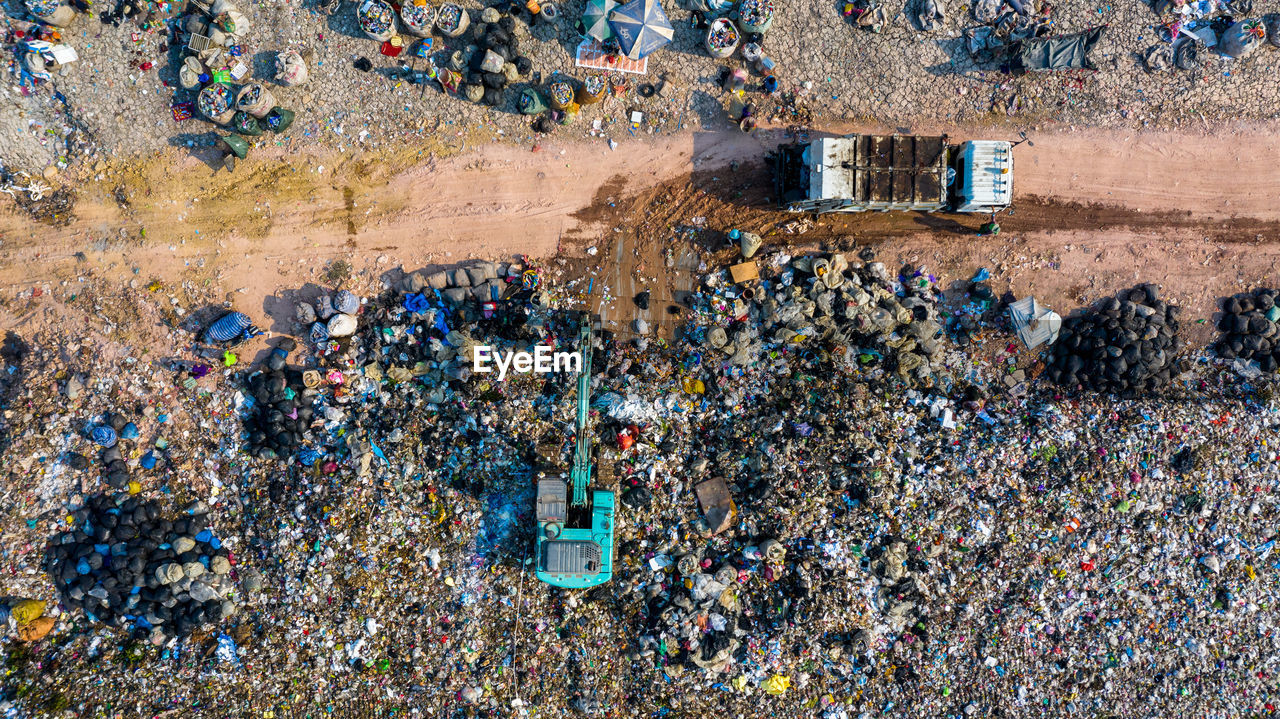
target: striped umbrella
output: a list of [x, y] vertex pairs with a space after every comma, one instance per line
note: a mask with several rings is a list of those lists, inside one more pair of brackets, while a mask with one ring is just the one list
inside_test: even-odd
[[630, 59], [641, 59], [673, 40], [674, 30], [658, 0], [631, 0], [612, 11], [609, 16], [609, 24], [615, 35], [624, 54]]
[[613, 0], [589, 0], [583, 15], [582, 20], [586, 35], [601, 41], [605, 41], [612, 37], [613, 33], [609, 26], [609, 15], [619, 4]]

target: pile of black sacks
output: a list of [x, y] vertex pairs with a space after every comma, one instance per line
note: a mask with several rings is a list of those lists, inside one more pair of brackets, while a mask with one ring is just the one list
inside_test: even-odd
[[186, 635], [198, 627], [230, 617], [237, 609], [231, 599], [230, 556], [209, 527], [207, 508], [198, 502], [172, 519], [163, 517], [158, 503], [120, 493], [94, 495], [72, 512], [73, 528], [54, 536], [46, 549], [46, 568], [67, 608], [82, 611], [93, 620], [116, 626], [130, 624], [153, 640]]
[[1067, 389], [1080, 388], [1130, 397], [1166, 386], [1174, 375], [1179, 344], [1177, 317], [1181, 308], [1158, 299], [1158, 286], [1147, 283], [1103, 300], [1087, 310], [1064, 319], [1058, 339], [1050, 348], [1049, 364], [1044, 375], [1051, 381]]
[[[479, 49], [473, 53], [470, 71], [465, 76], [464, 94], [474, 99], [479, 94], [478, 102], [495, 107], [503, 104], [505, 88], [519, 77], [528, 75], [533, 67], [529, 58], [519, 54], [519, 43], [515, 31], [516, 26], [515, 19], [509, 15], [504, 15], [495, 23], [478, 22], [470, 28], [471, 37]], [[491, 51], [503, 59], [503, 69], [498, 72], [487, 72], [481, 67], [487, 51]]]
[[310, 425], [313, 417], [312, 402], [313, 393], [304, 386], [301, 371], [286, 366], [287, 352], [295, 346], [291, 339], [279, 344], [268, 358], [264, 369], [248, 378], [248, 394], [254, 399], [254, 407], [246, 422], [249, 452], [260, 458], [288, 457], [300, 445], [302, 435]]
[[1280, 364], [1280, 333], [1275, 322], [1280, 318], [1280, 309], [1276, 302], [1277, 290], [1264, 288], [1226, 299], [1222, 304], [1223, 314], [1218, 323], [1218, 329], [1223, 333], [1214, 348], [1219, 356], [1226, 359], [1256, 360], [1263, 372], [1274, 372]]

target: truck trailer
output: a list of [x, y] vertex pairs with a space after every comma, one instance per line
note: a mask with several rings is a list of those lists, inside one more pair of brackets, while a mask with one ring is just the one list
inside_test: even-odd
[[781, 145], [773, 156], [775, 192], [781, 207], [788, 211], [821, 214], [833, 212], [897, 211], [991, 213], [1006, 209], [1011, 202], [1013, 175], [1012, 144], [1006, 141], [974, 140], [949, 145], [945, 136], [893, 135], [849, 135]]

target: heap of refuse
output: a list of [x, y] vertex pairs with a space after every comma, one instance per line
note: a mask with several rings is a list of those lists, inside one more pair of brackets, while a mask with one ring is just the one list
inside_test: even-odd
[[210, 529], [207, 507], [197, 501], [174, 519], [164, 518], [157, 502], [123, 495], [94, 495], [72, 512], [74, 527], [53, 537], [46, 550], [46, 567], [68, 609], [81, 610], [92, 620], [114, 625], [131, 624], [145, 631], [156, 644], [166, 637], [184, 636], [196, 628], [231, 616], [237, 608], [229, 598], [232, 591], [230, 554]]
[[461, 90], [468, 99], [496, 107], [504, 104], [506, 86], [518, 82], [521, 75], [527, 75], [533, 66], [529, 58], [519, 54], [519, 43], [515, 31], [515, 20], [506, 14], [493, 22], [481, 21], [471, 27], [471, 36], [480, 48], [473, 56]]
[[511, 284], [521, 286], [524, 267], [522, 263], [491, 262], [484, 261], [470, 266], [427, 273], [419, 271], [406, 274], [400, 283], [400, 289], [408, 295], [437, 293], [455, 304], [461, 304], [470, 297], [480, 302], [496, 301], [504, 295]]
[[314, 304], [302, 303], [297, 307], [296, 318], [301, 324], [310, 325], [309, 337], [312, 343], [320, 345], [331, 340], [340, 343], [356, 332], [358, 325], [356, 315], [361, 311], [362, 300], [348, 290], [340, 290], [332, 295], [323, 295]]
[[253, 405], [246, 421], [247, 438], [250, 451], [260, 458], [289, 456], [300, 445], [302, 436], [310, 426], [313, 415], [310, 399], [316, 394], [306, 385], [303, 373], [286, 365], [287, 353], [295, 344], [287, 338], [268, 357], [265, 369], [249, 376], [247, 389]]
[[1251, 293], [1245, 293], [1228, 298], [1222, 303], [1223, 315], [1217, 325], [1223, 334], [1214, 347], [1218, 355], [1226, 359], [1256, 360], [1263, 372], [1273, 372], [1280, 364], [1280, 341], [1277, 337], [1277, 322], [1280, 318], [1280, 308], [1276, 304], [1277, 290], [1261, 288]]
[[[812, 353], [815, 358], [864, 367], [880, 366], [907, 382], [929, 384], [943, 346], [932, 280], [912, 267], [904, 267], [900, 277], [892, 277], [881, 262], [850, 264], [843, 254], [790, 258], [782, 255], [773, 263], [781, 269], [775, 278], [760, 280], [758, 288], [746, 282], [720, 293], [725, 300], [716, 314], [723, 321], [706, 329], [705, 345], [725, 355], [727, 364], [741, 366], [765, 359], [777, 346]], [[712, 289], [720, 284], [719, 276], [713, 274]]]
[[1181, 308], [1158, 299], [1158, 286], [1147, 283], [1099, 302], [1091, 309], [1064, 319], [1057, 343], [1051, 346], [1049, 365], [1044, 372], [1048, 379], [1065, 388], [1074, 389], [1078, 387], [1129, 396], [1167, 386], [1174, 375], [1179, 343], [1177, 318]]
[[[124, 490], [129, 486], [130, 477], [120, 443], [120, 439], [129, 440], [139, 437], [138, 428], [121, 413], [108, 414], [103, 423], [93, 426], [89, 432], [89, 438], [103, 448], [100, 457], [104, 481], [113, 489]], [[76, 469], [85, 469], [89, 466], [87, 459], [73, 452], [70, 458], [71, 466]]]

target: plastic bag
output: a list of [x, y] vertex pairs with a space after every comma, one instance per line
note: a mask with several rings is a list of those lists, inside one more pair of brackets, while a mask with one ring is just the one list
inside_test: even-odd
[[295, 51], [283, 51], [278, 54], [276, 60], [276, 72], [275, 79], [283, 85], [288, 86], [297, 86], [305, 83], [309, 78], [309, 72], [305, 62], [299, 53]]
[[268, 129], [276, 133], [282, 133], [288, 130], [295, 118], [295, 112], [279, 107], [273, 107], [271, 111], [262, 119], [261, 123]]
[[1243, 58], [1259, 47], [1267, 35], [1262, 21], [1257, 19], [1246, 19], [1235, 23], [1224, 32], [1219, 45], [1219, 49], [1225, 56], [1237, 59]]
[[237, 312], [231, 312], [215, 321], [203, 334], [202, 341], [206, 343], [224, 342], [239, 338], [242, 334], [252, 326], [250, 318], [245, 314]]
[[263, 132], [262, 128], [257, 118], [246, 112], [240, 111], [234, 115], [232, 122], [232, 127], [233, 131], [239, 134], [247, 136], [260, 136]]

